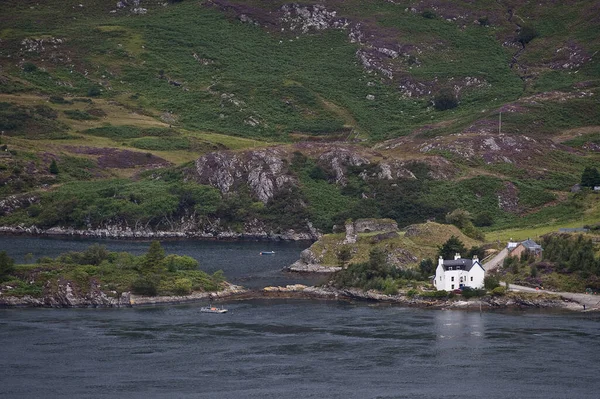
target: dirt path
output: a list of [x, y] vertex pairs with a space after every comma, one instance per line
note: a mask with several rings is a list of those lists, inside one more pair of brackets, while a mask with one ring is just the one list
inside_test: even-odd
[[[549, 294], [558, 295], [563, 298], [576, 302], [582, 305], [582, 310], [600, 310], [600, 296], [580, 293], [560, 292], [538, 289], [512, 284], [509, 285], [509, 290], [515, 291], [526, 292], [545, 293]], [[500, 284], [505, 285], [505, 283], [503, 282]]]
[[507, 248], [504, 248], [490, 260], [489, 261], [482, 265], [485, 271], [488, 272], [497, 268], [503, 264], [504, 258], [508, 255], [508, 251]]

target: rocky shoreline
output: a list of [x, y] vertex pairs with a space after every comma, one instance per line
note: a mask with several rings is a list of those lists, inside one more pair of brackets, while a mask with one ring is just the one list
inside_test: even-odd
[[329, 287], [318, 287], [296, 284], [284, 286], [266, 287], [261, 290], [248, 290], [240, 286], [230, 285], [225, 290], [217, 292], [198, 292], [185, 296], [146, 296], [134, 295], [128, 292], [112, 296], [99, 292], [81, 297], [75, 296], [68, 285], [62, 290], [50, 297], [35, 298], [30, 296], [16, 297], [0, 295], [0, 308], [115, 308], [178, 304], [205, 301], [233, 300], [240, 301], [258, 299], [305, 299], [322, 300], [365, 301], [403, 306], [439, 309], [479, 309], [483, 310], [506, 309], [564, 309], [582, 312], [582, 306], [574, 301], [555, 295], [520, 293], [512, 292], [504, 296], [488, 296], [466, 300], [458, 297], [447, 299], [429, 298], [416, 296], [410, 297], [404, 294], [392, 295], [385, 295], [375, 291], [364, 291], [352, 288], [346, 289], [337, 289]]
[[186, 230], [187, 231], [178, 231], [143, 229], [134, 230], [128, 227], [122, 227], [116, 226], [99, 229], [78, 229], [63, 227], [54, 227], [47, 229], [43, 229], [36, 226], [0, 226], [0, 235], [19, 235], [65, 237], [77, 237], [123, 239], [137, 240], [152, 239], [176, 239], [227, 240], [254, 240], [277, 241], [314, 241], [316, 238], [314, 234], [309, 232], [296, 232], [292, 230], [281, 233], [268, 232], [260, 230], [244, 232], [240, 233], [227, 230], [227, 231], [210, 232]]

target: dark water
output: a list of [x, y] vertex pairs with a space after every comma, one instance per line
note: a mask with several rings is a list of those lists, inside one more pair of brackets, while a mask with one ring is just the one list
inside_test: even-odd
[[441, 311], [330, 302], [298, 301], [250, 301], [225, 304], [231, 311], [223, 315], [200, 313], [200, 305], [168, 306], [151, 308], [91, 310], [24, 309], [0, 311], [0, 341], [2, 345], [0, 397], [13, 398], [381, 398], [599, 398], [600, 320], [597, 316], [554, 313], [485, 313], [457, 311]]
[[[281, 272], [282, 268], [288, 266], [297, 260], [301, 251], [311, 244], [307, 242], [299, 242], [238, 241], [234, 242], [187, 240], [166, 240], [161, 243], [167, 254], [174, 254], [191, 256], [199, 261], [201, 269], [210, 273], [223, 269], [228, 281], [251, 288], [263, 287], [269, 285], [283, 285], [293, 283], [313, 284], [318, 280], [312, 277], [292, 275]], [[146, 253], [151, 241], [144, 242], [123, 240], [46, 238], [14, 236], [0, 236], [0, 250], [6, 250], [10, 256], [14, 258], [17, 263], [31, 263], [43, 256], [55, 257], [64, 252], [85, 250], [89, 246], [96, 243], [106, 246], [110, 251], [119, 252], [128, 252], [138, 255]], [[275, 255], [260, 256], [260, 251], [276, 251]]]
[[[199, 304], [128, 309], [0, 309], [0, 398], [391, 398], [544, 398], [600, 398], [600, 315], [557, 312], [477, 312], [416, 309], [361, 303], [280, 300], [225, 303], [230, 313], [220, 315], [201, 313]], [[224, 270], [229, 267], [252, 284], [280, 275], [279, 266], [271, 270], [252, 254], [266, 247], [265, 243], [237, 243], [220, 247], [221, 243], [173, 242], [164, 244], [169, 252], [202, 250], [201, 263], [208, 265], [208, 259], [221, 259]], [[13, 248], [11, 254], [55, 250], [60, 247], [81, 244], [54, 240], [27, 242], [27, 248]], [[106, 243], [113, 250], [145, 251], [147, 245], [122, 241]], [[282, 245], [274, 249], [279, 253], [290, 251], [290, 258], [296, 258], [303, 245]]]

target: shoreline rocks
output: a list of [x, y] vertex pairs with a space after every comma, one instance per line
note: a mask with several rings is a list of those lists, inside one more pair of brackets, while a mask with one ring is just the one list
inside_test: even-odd
[[157, 239], [177, 238], [211, 240], [255, 240], [278, 241], [314, 241], [315, 237], [313, 233], [309, 232], [296, 232], [292, 230], [281, 233], [276, 233], [261, 231], [240, 233], [231, 231], [210, 232], [198, 231], [158, 231], [149, 229], [137, 230], [115, 226], [99, 229], [79, 229], [60, 227], [54, 227], [47, 229], [42, 229], [36, 226], [0, 226], [0, 235], [19, 235], [42, 236], [71, 237], [107, 238], [118, 239]]

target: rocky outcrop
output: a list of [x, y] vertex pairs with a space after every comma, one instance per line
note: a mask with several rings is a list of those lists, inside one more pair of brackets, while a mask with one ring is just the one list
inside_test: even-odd
[[93, 281], [90, 286], [88, 292], [82, 293], [77, 290], [70, 281], [63, 280], [59, 280], [55, 282], [48, 281], [44, 289], [44, 295], [38, 298], [28, 295], [22, 297], [10, 296], [11, 287], [6, 285], [0, 293], [0, 307], [39, 307], [62, 308], [87, 308], [110, 307], [125, 307], [130, 305], [130, 294], [127, 292], [120, 294], [114, 291], [107, 293], [103, 291], [97, 282]]
[[39, 203], [39, 197], [34, 195], [28, 194], [20, 194], [18, 195], [13, 195], [1, 200], [0, 201], [0, 215], [4, 215], [9, 214], [17, 210], [22, 208], [26, 208], [32, 205]]
[[223, 193], [227, 193], [237, 188], [242, 184], [247, 184], [258, 199], [264, 203], [268, 202], [277, 191], [287, 185], [296, 183], [295, 177], [291, 175], [284, 161], [287, 157], [287, 153], [282, 149], [276, 147], [259, 150], [247, 151], [238, 153], [226, 151], [209, 153], [198, 159], [195, 163], [196, 174], [195, 178], [198, 183], [211, 185], [218, 188]]
[[117, 308], [166, 304], [173, 304], [207, 300], [217, 300], [247, 293], [249, 291], [242, 287], [230, 284], [222, 291], [212, 292], [196, 292], [182, 296], [144, 296], [136, 295], [126, 292], [120, 294], [114, 292], [104, 293], [97, 284], [93, 285], [89, 293], [84, 294], [78, 293], [71, 283], [67, 281], [58, 281], [56, 288], [48, 289], [52, 284], [48, 281], [46, 292], [42, 297], [35, 297], [28, 295], [20, 297], [10, 295], [10, 287], [0, 292], [0, 307], [34, 307], [57, 308], [104, 308], [113, 307]]
[[326, 169], [332, 171], [335, 177], [335, 183], [344, 185], [346, 182], [346, 171], [349, 166], [358, 166], [370, 164], [369, 160], [361, 155], [357, 152], [344, 147], [334, 147], [322, 153], [318, 158], [317, 163]]
[[286, 271], [292, 272], [307, 273], [332, 273], [341, 270], [341, 267], [331, 266], [326, 266], [321, 264], [319, 258], [318, 259], [309, 247], [301, 252], [300, 259], [284, 269]]

